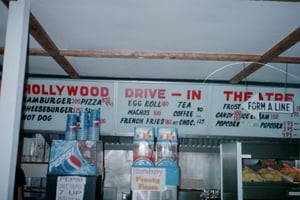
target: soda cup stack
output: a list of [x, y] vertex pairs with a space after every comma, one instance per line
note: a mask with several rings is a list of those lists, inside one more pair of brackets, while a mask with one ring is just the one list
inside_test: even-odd
[[99, 140], [100, 132], [100, 109], [98, 108], [96, 109], [91, 109], [90, 112], [84, 111], [79, 112], [78, 114], [74, 113], [71, 113], [67, 115], [66, 125], [65, 136], [65, 140], [95, 140], [95, 141]]
[[68, 114], [67, 117], [66, 125], [65, 138], [67, 140], [76, 140], [77, 130], [77, 115], [72, 113], [70, 114]]
[[90, 140], [99, 140], [100, 128], [100, 109], [92, 109], [90, 113], [90, 121], [89, 126], [87, 139]]
[[89, 118], [88, 120], [89, 115], [88, 117], [88, 112], [86, 111], [81, 111], [79, 114], [77, 122], [78, 122], [77, 127], [77, 140], [87, 140], [88, 131], [89, 123], [88, 125]]

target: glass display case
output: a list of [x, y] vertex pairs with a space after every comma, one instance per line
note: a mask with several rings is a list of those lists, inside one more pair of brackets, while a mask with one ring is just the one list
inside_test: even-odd
[[221, 195], [222, 199], [249, 199], [276, 199], [285, 200], [300, 199], [300, 181], [299, 183], [300, 173], [299, 163], [300, 157], [300, 142], [295, 140], [287, 142], [238, 142], [222, 144], [220, 149], [221, 159], [222, 182], [221, 185], [222, 194]]

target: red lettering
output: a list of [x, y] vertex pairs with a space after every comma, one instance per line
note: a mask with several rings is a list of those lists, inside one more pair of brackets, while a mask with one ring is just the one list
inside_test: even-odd
[[187, 100], [200, 100], [201, 98], [201, 90], [187, 90]]
[[130, 88], [125, 88], [125, 98], [152, 98], [152, 99], [156, 98], [160, 99], [164, 99], [166, 98], [165, 95], [166, 90], [164, 89], [146, 89], [138, 88], [134, 89]]
[[158, 98], [161, 99], [165, 99], [166, 98], [165, 95], [166, 90], [164, 89], [159, 89], [158, 92]]
[[105, 87], [101, 87], [91, 86], [92, 87], [84, 86], [75, 86], [71, 85], [67, 86], [63, 85], [62, 86], [58, 85], [51, 85], [27, 84], [25, 87], [25, 92], [28, 94], [32, 94], [36, 95], [40, 94], [45, 95], [54, 95], [52, 96], [59, 95], [63, 95], [64, 91], [68, 94], [65, 95], [71, 96], [75, 96], [79, 95], [84, 96], [89, 96], [97, 97], [95, 96], [108, 97], [109, 95], [109, 88]]
[[29, 94], [31, 93], [31, 89], [30, 84], [27, 84], [25, 87], [25, 91], [28, 95]]
[[156, 94], [157, 90], [158, 89], [153, 90], [153, 92], [150, 88], [149, 90], [149, 96], [152, 98], [154, 98]]
[[[286, 94], [281, 93], [277, 93], [267, 92], [265, 94], [261, 93], [259, 93], [259, 98], [260, 96], [259, 100], [274, 101], [293, 101], [294, 94], [290, 93], [284, 93]], [[264, 100], [263, 96], [263, 94], [266, 98]]]
[[33, 84], [32, 87], [32, 93], [35, 94], [40, 94], [40, 86], [37, 84]]
[[244, 97], [245, 101], [249, 100], [251, 97], [253, 93], [248, 91], [246, 91], [244, 95]]
[[[141, 89], [136, 89], [135, 94], [136, 94], [135, 97], [138, 98], [143, 98], [143, 90]], [[146, 97], [145, 96], [145, 98], [146, 98]]]
[[99, 95], [99, 91], [98, 87], [92, 87], [90, 88], [91, 92], [91, 96], [98, 96]]
[[243, 92], [234, 92], [234, 101], [243, 101]]
[[76, 96], [77, 95], [78, 87], [79, 86], [67, 86], [67, 90], [68, 96]]
[[83, 96], [88, 96], [89, 92], [88, 91], [88, 87], [87, 86], [83, 86], [81, 87], [80, 88], [80, 95]]
[[283, 98], [284, 100], [283, 94], [279, 93], [275, 93], [274, 100], [275, 101], [283, 101]]
[[65, 86], [62, 86], [56, 85], [56, 87], [58, 91], [59, 95], [62, 95], [62, 93], [64, 89]]
[[125, 91], [125, 98], [129, 98], [133, 97], [134, 92], [133, 91], [131, 88], [126, 88]]
[[44, 95], [48, 95], [49, 93], [46, 91], [45, 86], [46, 85], [42, 85], [41, 87], [42, 89], [41, 93]]
[[48, 86], [50, 87], [49, 90], [49, 94], [52, 95], [56, 95], [57, 94], [55, 89], [54, 91], [54, 86], [52, 85]]
[[253, 93], [248, 91], [244, 92], [240, 91], [226, 91], [222, 92], [225, 94], [225, 101], [230, 101], [232, 97], [233, 99], [233, 101], [242, 101], [240, 102], [247, 101], [250, 97], [251, 99], [251, 97]]
[[225, 94], [225, 100], [228, 101], [230, 100], [230, 97], [233, 93], [233, 91], [226, 91], [222, 92]]
[[[274, 93], [266, 92], [265, 95], [267, 98], [265, 100], [269, 101], [273, 98], [271, 97], [274, 96]], [[261, 95], [262, 95], [262, 94], [261, 93]]]
[[[69, 96], [75, 96], [79, 95], [83, 96], [89, 96], [89, 95], [94, 97], [99, 96], [104, 97], [108, 97], [109, 95], [109, 88], [105, 87], [100, 87], [93, 86], [89, 88], [88, 86], [79, 86], [81, 87], [75, 86], [67, 86], [67, 92]], [[79, 94], [78, 93], [79, 91]]]
[[286, 93], [285, 96], [285, 101], [293, 101], [294, 94], [290, 93]]
[[265, 100], [264, 99], [263, 95], [261, 94], [263, 93], [258, 93], [259, 99], [261, 101]]
[[[263, 93], [259, 92], [258, 95], [259, 100], [262, 101], [293, 101], [294, 94], [290, 93], [279, 93], [267, 92]], [[225, 100], [228, 101], [232, 100], [235, 101], [246, 101], [250, 99], [252, 97], [253, 93], [254, 92], [244, 91], [246, 92], [236, 91], [224, 91], [223, 93], [225, 96]]]
[[101, 96], [104, 97], [108, 97], [109, 95], [109, 89], [106, 87], [101, 87], [101, 91], [100, 89], [101, 93]]

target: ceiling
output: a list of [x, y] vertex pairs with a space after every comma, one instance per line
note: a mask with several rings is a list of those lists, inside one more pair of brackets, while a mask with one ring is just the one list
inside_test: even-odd
[[[221, 0], [110, 0], [32, 0], [31, 7], [28, 67], [27, 71], [30, 76], [58, 76], [75, 78], [94, 78], [162, 80], [239, 83], [279, 84], [300, 86], [300, 1], [294, 1]], [[5, 43], [6, 26], [8, 14], [9, 0], [1, 0], [0, 5], [0, 66], [2, 66]]]

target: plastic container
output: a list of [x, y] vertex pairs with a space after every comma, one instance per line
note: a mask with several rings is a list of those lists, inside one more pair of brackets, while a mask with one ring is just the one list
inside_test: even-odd
[[100, 109], [92, 109], [90, 112], [89, 123], [88, 134], [87, 139], [90, 140], [99, 140], [100, 134]]
[[155, 162], [154, 143], [154, 128], [152, 127], [135, 127], [134, 133], [133, 148], [133, 165], [138, 166], [153, 166]]
[[165, 159], [172, 160], [177, 163], [177, 143], [173, 143], [169, 141], [170, 142], [161, 142], [156, 144], [156, 150], [157, 154], [156, 163], [161, 163], [159, 162]]
[[156, 154], [156, 165], [159, 166], [172, 166], [178, 162], [178, 144], [177, 140], [178, 136], [177, 129], [173, 127], [159, 127], [157, 133]]
[[87, 140], [88, 136], [89, 122], [88, 116], [88, 112], [87, 111], [83, 111], [81, 112], [80, 112], [78, 117], [77, 124], [77, 140]]
[[153, 163], [155, 163], [154, 145], [154, 143], [149, 141], [142, 141], [134, 143], [133, 148], [133, 160], [134, 162], [138, 160], [139, 159], [145, 159], [149, 160]]
[[76, 140], [77, 132], [77, 115], [73, 113], [67, 115], [66, 125], [65, 138], [67, 140]]

